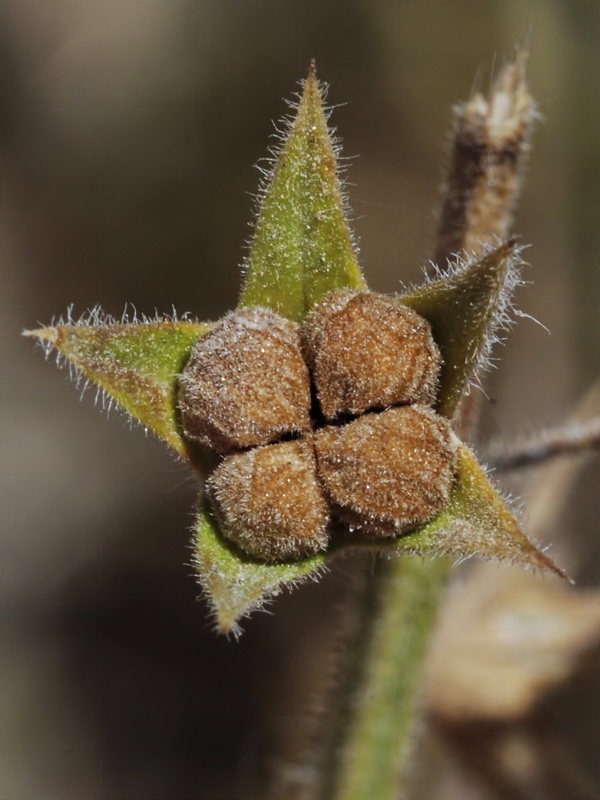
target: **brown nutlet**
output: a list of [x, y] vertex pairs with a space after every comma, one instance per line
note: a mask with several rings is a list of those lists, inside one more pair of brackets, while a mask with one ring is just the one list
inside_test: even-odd
[[214, 329], [195, 344], [187, 364], [180, 376], [179, 405], [183, 429], [187, 437], [213, 448], [221, 454], [248, 447], [267, 444], [286, 434], [310, 428], [310, 388], [309, 375], [301, 351], [298, 325], [265, 308], [256, 307], [238, 310], [226, 316]]
[[371, 408], [382, 408], [401, 403], [433, 403], [442, 359], [439, 350], [432, 337], [429, 323], [418, 314], [398, 301], [367, 292], [340, 291], [324, 298], [309, 314], [302, 329], [302, 340], [305, 357], [312, 371], [322, 411], [326, 418], [331, 419], [342, 413], [359, 414]]
[[441, 511], [448, 502], [455, 475], [455, 449], [449, 422], [421, 404], [388, 409], [380, 413], [369, 413], [342, 427], [324, 427], [315, 436], [319, 475], [325, 489], [334, 504], [340, 507], [342, 517], [370, 535], [388, 536], [400, 533], [425, 522]]
[[326, 548], [328, 541], [328, 505], [317, 479], [313, 438], [310, 434], [299, 440], [279, 443], [257, 448], [225, 458], [208, 480], [207, 489], [221, 523], [224, 534], [250, 556], [269, 561], [309, 556]]

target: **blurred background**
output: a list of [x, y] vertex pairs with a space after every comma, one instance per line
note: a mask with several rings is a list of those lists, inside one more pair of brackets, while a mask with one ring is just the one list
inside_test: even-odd
[[[531, 32], [530, 84], [544, 120], [536, 126], [528, 178], [514, 230], [531, 246], [519, 306], [551, 330], [521, 319], [501, 352], [502, 368], [490, 375], [485, 402], [484, 435], [513, 438], [565, 420], [591, 385], [598, 366], [600, 141], [600, 4], [595, 0], [413, 0], [45, 0], [0, 1], [1, 202], [0, 231], [2, 384], [0, 426], [2, 532], [0, 546], [0, 798], [12, 800], [263, 800], [306, 778], [297, 760], [312, 705], [326, 684], [331, 650], [351, 581], [352, 563], [342, 562], [319, 584], [302, 587], [249, 620], [239, 643], [215, 637], [190, 566], [189, 531], [197, 489], [194, 479], [160, 444], [114, 412], [107, 421], [88, 392], [81, 403], [65, 371], [54, 369], [19, 331], [48, 323], [72, 304], [76, 315], [97, 304], [118, 317], [129, 302], [141, 313], [188, 311], [200, 319], [215, 319], [235, 305], [259, 173], [253, 168], [313, 57], [335, 107], [332, 122], [344, 140], [350, 202], [368, 283], [376, 291], [393, 292], [419, 279], [432, 249], [434, 215], [451, 105], [482, 89]], [[452, 706], [452, 681], [430, 699], [435, 735], [428, 743], [429, 779], [419, 798], [599, 799], [600, 712], [599, 514], [596, 463], [578, 471], [563, 507], [539, 533], [571, 568], [590, 620], [588, 637], [548, 696], [534, 695], [507, 720], [471, 708], [468, 728]], [[464, 757], [472, 732], [499, 732], [511, 733], [499, 769], [517, 774], [507, 784]], [[483, 693], [497, 698], [506, 654], [490, 633]], [[510, 569], [493, 567], [484, 582], [500, 592], [512, 581]], [[475, 590], [468, 569], [458, 580], [464, 595]], [[526, 497], [533, 478], [511, 490]]]

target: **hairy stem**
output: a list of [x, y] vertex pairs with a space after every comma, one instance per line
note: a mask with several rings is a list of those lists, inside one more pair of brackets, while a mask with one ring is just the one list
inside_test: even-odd
[[[528, 52], [523, 48], [514, 62], [506, 65], [495, 80], [488, 98], [476, 92], [470, 100], [455, 107], [444, 179], [441, 186], [436, 244], [433, 260], [442, 268], [458, 254], [465, 253], [481, 255], [485, 244], [506, 239], [510, 234], [514, 213], [521, 190], [523, 170], [529, 148], [529, 137], [535, 115], [535, 105], [526, 83], [525, 69]], [[472, 392], [464, 396], [455, 419], [455, 428], [464, 441], [470, 441], [478, 423], [480, 407], [480, 393]]]
[[496, 470], [506, 472], [527, 467], [540, 465], [559, 456], [578, 454], [600, 448], [600, 416], [590, 420], [579, 422], [572, 422], [558, 429], [551, 429], [524, 441], [492, 448], [488, 461]]
[[480, 255], [484, 243], [507, 238], [510, 233], [514, 212], [521, 189], [523, 167], [528, 148], [528, 139], [534, 116], [534, 104], [525, 81], [526, 51], [521, 51], [515, 61], [504, 68], [494, 83], [488, 99], [477, 92], [470, 100], [455, 107], [453, 124], [445, 178], [441, 189], [439, 220], [434, 259], [442, 268], [454, 254], [466, 250]]
[[419, 692], [424, 662], [440, 596], [445, 584], [449, 563], [443, 559], [423, 561], [412, 556], [399, 559], [376, 562], [360, 602], [361, 608], [346, 657], [351, 665], [341, 686], [336, 718], [336, 728], [322, 766], [318, 800], [398, 800], [405, 785], [414, 738], [413, 725], [419, 702]]

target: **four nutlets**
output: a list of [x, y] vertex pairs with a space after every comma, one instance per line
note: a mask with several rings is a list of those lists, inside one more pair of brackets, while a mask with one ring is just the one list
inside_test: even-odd
[[367, 292], [341, 291], [327, 296], [314, 308], [301, 327], [265, 308], [245, 308], [227, 315], [211, 332], [196, 343], [180, 379], [179, 402], [183, 431], [189, 440], [212, 448], [225, 457], [207, 481], [207, 490], [226, 536], [251, 557], [269, 561], [304, 557], [324, 550], [334, 529], [359, 538], [389, 537], [404, 533], [434, 517], [447, 505], [455, 476], [455, 447], [449, 423], [432, 409], [442, 360], [426, 320], [400, 302]]

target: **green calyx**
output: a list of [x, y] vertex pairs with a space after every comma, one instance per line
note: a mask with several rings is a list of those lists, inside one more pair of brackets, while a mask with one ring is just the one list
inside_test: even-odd
[[263, 305], [292, 320], [301, 321], [314, 304], [325, 295], [343, 288], [365, 289], [366, 285], [356, 258], [337, 167], [336, 148], [331, 137], [323, 105], [322, 91], [312, 65], [297, 110], [263, 193], [250, 253], [245, 266], [245, 279], [239, 306]]
[[[246, 264], [240, 307], [264, 306], [291, 320], [301, 322], [314, 305], [326, 295], [342, 289], [367, 290], [357, 262], [338, 173], [336, 148], [328, 128], [320, 84], [312, 66], [296, 111], [263, 193], [252, 245]], [[94, 320], [86, 324], [66, 324], [27, 333], [52, 347], [138, 421], [158, 435], [181, 456], [192, 461], [191, 449], [181, 429], [177, 404], [178, 378], [196, 341], [211, 330], [211, 323], [161, 320], [124, 324]], [[444, 361], [436, 407], [438, 414], [451, 418], [475, 371], [479, 368], [497, 328], [505, 314], [514, 281], [515, 245], [513, 241], [501, 244], [434, 281], [398, 299], [428, 320]], [[510, 510], [488, 480], [472, 453], [459, 443], [457, 479], [448, 506], [432, 520], [412, 533], [370, 545], [374, 550], [495, 557], [560, 572], [525, 536]], [[329, 551], [292, 563], [266, 563], [248, 558], [225, 539], [207, 502], [202, 500], [195, 533], [195, 559], [199, 578], [221, 631], [239, 632], [239, 619], [288, 586], [320, 573], [340, 548], [357, 545], [336, 543]]]

